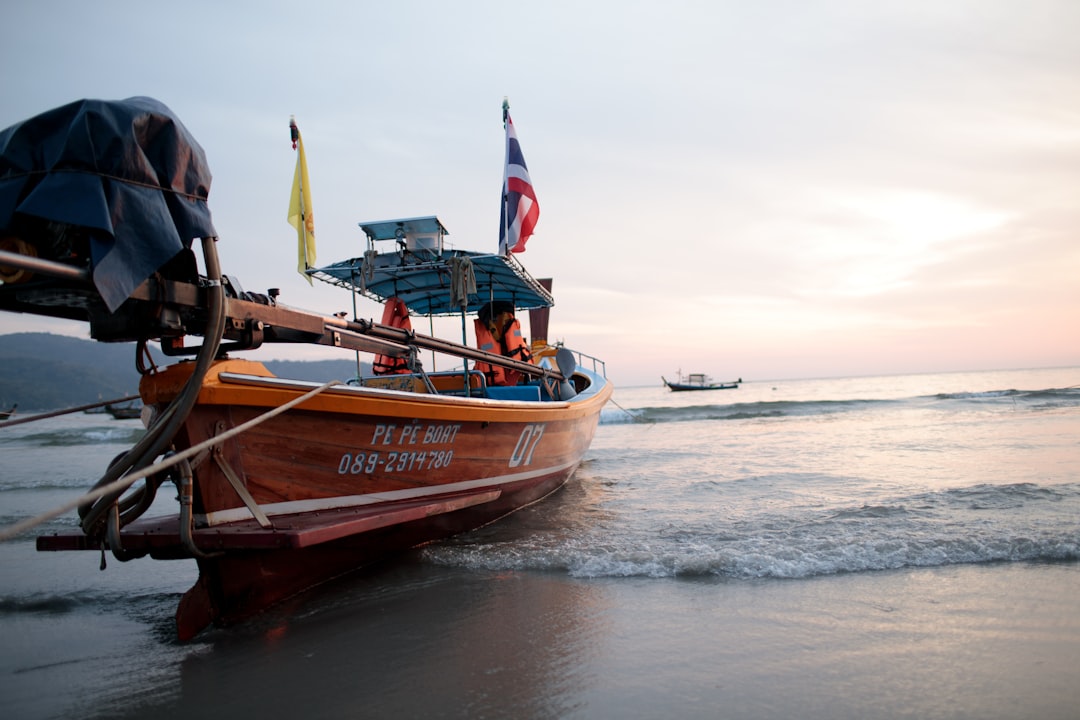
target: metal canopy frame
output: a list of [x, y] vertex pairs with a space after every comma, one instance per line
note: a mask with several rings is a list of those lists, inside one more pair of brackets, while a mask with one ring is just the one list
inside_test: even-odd
[[[380, 303], [392, 297], [402, 298], [412, 315], [447, 316], [478, 311], [489, 302], [510, 302], [518, 311], [551, 307], [555, 304], [551, 293], [510, 255], [491, 254], [434, 247], [410, 247], [405, 235], [417, 233], [449, 234], [435, 216], [360, 224], [368, 238], [368, 251], [362, 256], [306, 271], [314, 278], [352, 291]], [[471, 266], [477, 292], [469, 293], [464, 308], [452, 299], [453, 266], [467, 261]], [[375, 241], [395, 241], [395, 247], [389, 252], [375, 251]]]

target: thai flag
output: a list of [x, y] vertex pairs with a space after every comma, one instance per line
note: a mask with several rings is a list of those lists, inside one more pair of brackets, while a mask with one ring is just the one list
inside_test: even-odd
[[526, 243], [533, 232], [539, 217], [539, 207], [513, 124], [508, 111], [508, 105], [504, 102], [504, 122], [506, 130], [506, 166], [503, 186], [499, 249], [501, 254], [524, 252]]

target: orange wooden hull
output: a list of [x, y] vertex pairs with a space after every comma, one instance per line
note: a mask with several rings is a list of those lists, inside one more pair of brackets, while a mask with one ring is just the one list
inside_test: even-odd
[[[190, 638], [211, 623], [229, 624], [243, 619], [297, 592], [405, 549], [479, 527], [538, 500], [562, 486], [578, 466], [588, 448], [611, 390], [604, 380], [584, 372], [578, 384], [589, 387], [571, 402], [505, 401], [344, 386], [335, 387], [220, 444], [194, 461], [194, 545], [208, 556], [198, 558], [201, 578], [183, 597], [176, 615], [180, 638]], [[240, 360], [218, 361], [204, 380], [197, 404], [175, 439], [178, 451], [208, 440], [300, 396], [314, 385], [273, 379], [261, 364]], [[174, 521], [139, 520], [123, 530], [124, 549], [163, 558], [187, 556]], [[144, 378], [141, 390], [144, 404], [161, 409], [187, 380], [190, 364], [180, 364]]]
[[[401, 392], [341, 386], [220, 444], [212, 456], [196, 468], [195, 511], [207, 527], [252, 517], [227, 477], [228, 467], [241, 479], [253, 499], [269, 517], [413, 498], [454, 491], [507, 487], [541, 477], [570, 475], [589, 446], [609, 390], [581, 402], [514, 402]], [[264, 383], [255, 373], [265, 373], [260, 364], [247, 361], [218, 362], [204, 382], [198, 402], [177, 439], [179, 449], [203, 442], [309, 391], [311, 384], [289, 384], [267, 377]], [[145, 378], [142, 393], [145, 403], [159, 406], [172, 398], [173, 389], [185, 381], [185, 364]]]

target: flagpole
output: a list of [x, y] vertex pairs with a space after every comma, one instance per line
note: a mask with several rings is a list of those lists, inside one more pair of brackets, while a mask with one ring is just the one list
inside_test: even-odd
[[[307, 255], [307, 232], [306, 225], [303, 221], [306, 215], [304, 204], [304, 189], [302, 173], [298, 173], [296, 179], [297, 194], [299, 202], [299, 209], [301, 222], [304, 258], [304, 265], [306, 270], [309, 266]], [[297, 151], [301, 140], [297, 124], [296, 125], [295, 116], [290, 116], [290, 132], [293, 150]], [[297, 168], [299, 168], [299, 155]]]
[[508, 183], [509, 175], [510, 143], [508, 120], [509, 116], [509, 107], [508, 98], [504, 96], [502, 107], [502, 116], [504, 127], [505, 144], [504, 153], [504, 177], [502, 189], [502, 231], [500, 239], [502, 245], [499, 249], [501, 254], [510, 256], [509, 230]]
[[[302, 171], [298, 179], [298, 191], [300, 215], [302, 223], [304, 258], [304, 262], [305, 270], [310, 268], [310, 264], [308, 254], [308, 245], [307, 212], [305, 198], [305, 193], [304, 174]], [[297, 160], [306, 166], [306, 159], [304, 155], [303, 143], [297, 126], [294, 117], [291, 117], [291, 130], [295, 132], [294, 149], [298, 148], [299, 155]]]
[[539, 206], [513, 121], [509, 114], [509, 102], [504, 98], [504, 124], [506, 132], [506, 167], [504, 176], [502, 225], [500, 232], [506, 243], [506, 256], [525, 251], [525, 243], [532, 234], [539, 217]]
[[306, 225], [306, 209], [304, 199], [304, 188], [302, 178], [298, 183], [298, 191], [301, 223], [303, 236], [302, 240], [304, 265], [305, 270], [310, 268], [308, 253], [308, 233]]
[[310, 267], [308, 255], [308, 235], [306, 219], [307, 215], [305, 201], [305, 197], [303, 179], [301, 174], [301, 178], [298, 183], [299, 193], [298, 192], [300, 213], [303, 236], [304, 264], [305, 270]]

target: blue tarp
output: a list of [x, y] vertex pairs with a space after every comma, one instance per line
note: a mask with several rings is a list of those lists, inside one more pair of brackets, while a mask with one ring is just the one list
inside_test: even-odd
[[115, 311], [140, 283], [200, 237], [216, 237], [207, 200], [212, 177], [203, 150], [165, 104], [143, 96], [120, 101], [80, 100], [33, 117], [0, 132], [0, 229], [11, 229], [19, 214], [86, 228], [90, 235], [90, 259], [93, 281], [110, 311]]

